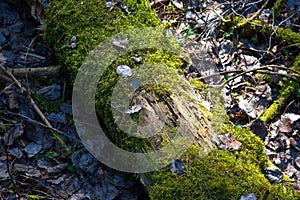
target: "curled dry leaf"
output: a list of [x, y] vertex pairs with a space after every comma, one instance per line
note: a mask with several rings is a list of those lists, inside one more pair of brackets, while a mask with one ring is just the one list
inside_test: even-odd
[[132, 114], [138, 112], [142, 109], [142, 106], [138, 104], [136, 105], [135, 105], [128, 109], [126, 109], [124, 113], [128, 114]]
[[171, 172], [179, 175], [183, 173], [184, 165], [182, 161], [178, 159], [173, 159], [172, 163], [171, 164], [171, 169], [170, 167]]
[[136, 63], [140, 63], [142, 61], [142, 57], [131, 57], [131, 60], [135, 62]]
[[267, 179], [272, 183], [278, 183], [282, 182], [283, 176], [283, 174], [281, 170], [275, 167], [267, 167], [265, 170], [264, 174]]
[[123, 65], [118, 65], [116, 69], [117, 74], [122, 77], [128, 77], [132, 76], [132, 71], [130, 67], [126, 65], [121, 64]]
[[25, 152], [29, 155], [27, 156], [31, 157], [35, 155], [41, 151], [42, 147], [42, 146], [33, 142], [31, 143], [29, 143], [25, 148]]
[[67, 45], [68, 47], [74, 49], [72, 48], [76, 48], [77, 44], [77, 40], [76, 36], [72, 36], [72, 37], [68, 43]]
[[223, 150], [230, 149], [239, 150], [242, 144], [241, 142], [237, 141], [235, 137], [232, 134], [228, 133], [227, 134], [219, 135], [217, 137], [218, 140], [215, 141], [218, 147], [219, 148]]

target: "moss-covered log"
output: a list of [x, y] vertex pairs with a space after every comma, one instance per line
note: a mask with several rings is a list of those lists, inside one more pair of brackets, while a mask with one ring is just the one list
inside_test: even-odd
[[[191, 91], [191, 93], [182, 93], [183, 95], [172, 94], [164, 87], [153, 85], [137, 92], [133, 102], [143, 102], [154, 110], [164, 110], [167, 116], [166, 126], [161, 137], [154, 137], [147, 141], [126, 136], [115, 124], [112, 114], [111, 101], [112, 89], [119, 79], [115, 71], [117, 65], [121, 63], [129, 65], [134, 69], [137, 65], [130, 60], [130, 56], [137, 55], [144, 57], [144, 64], [155, 63], [163, 63], [166, 68], [164, 70], [176, 74], [186, 67], [187, 63], [180, 57], [173, 53], [154, 49], [131, 52], [113, 61], [103, 79], [99, 80], [98, 92], [96, 96], [96, 105], [99, 117], [106, 129], [108, 137], [118, 145], [130, 151], [136, 152], [149, 147], [156, 148], [168, 141], [168, 137], [177, 132], [178, 124], [182, 120], [188, 129], [193, 133], [195, 142], [181, 158], [186, 166], [184, 175], [179, 176], [171, 173], [167, 168], [156, 172], [152, 176], [152, 185], [149, 196], [153, 199], [238, 199], [242, 194], [253, 192], [260, 197], [264, 196], [265, 191], [270, 190], [272, 199], [298, 199], [293, 193], [280, 185], [272, 186], [264, 177], [261, 172], [266, 165], [267, 159], [262, 142], [248, 130], [240, 128], [225, 127], [223, 132], [229, 132], [235, 135], [243, 144], [242, 150], [236, 151], [223, 151], [213, 150], [207, 155], [202, 152], [201, 144], [208, 134], [209, 120], [210, 114], [192, 94], [192, 89], [188, 85], [190, 83], [181, 83], [187, 86], [186, 91]], [[124, 0], [123, 2], [128, 6], [129, 14], [118, 8], [110, 11], [106, 7], [104, 0], [88, 0], [84, 1], [70, 0], [63, 1], [52, 0], [47, 13], [47, 29], [45, 38], [54, 45], [57, 57], [65, 70], [71, 83], [73, 82], [79, 69], [88, 53], [104, 40], [122, 31], [135, 28], [159, 26], [159, 22], [151, 8], [147, 0]], [[135, 115], [136, 120], [143, 123], [152, 118], [146, 112]], [[76, 48], [70, 48], [68, 44], [73, 36], [76, 36]]]

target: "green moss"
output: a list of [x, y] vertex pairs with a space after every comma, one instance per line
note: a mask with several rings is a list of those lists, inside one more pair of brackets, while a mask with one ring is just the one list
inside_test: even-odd
[[276, 1], [273, 7], [274, 11], [275, 18], [279, 18], [281, 15], [282, 7], [283, 9], [285, 2], [286, 4], [286, 0], [276, 0]]
[[294, 44], [298, 47], [300, 48], [300, 35], [297, 33], [293, 31], [289, 28], [278, 28], [277, 31], [277, 36], [284, 40], [289, 42], [290, 43]]
[[201, 90], [208, 88], [207, 87], [207, 85], [201, 81], [196, 79], [191, 79], [190, 81], [196, 89]]
[[267, 166], [268, 160], [267, 156], [264, 151], [264, 146], [261, 140], [248, 129], [244, 129], [227, 125], [223, 129], [224, 133], [231, 132], [242, 144], [240, 151], [222, 150], [213, 150], [206, 156], [201, 156], [201, 148], [198, 146], [191, 146], [186, 154], [181, 158], [185, 164], [185, 173], [179, 176], [171, 173], [167, 168], [154, 173], [152, 180], [153, 184], [151, 188], [150, 195], [150, 199], [200, 199], [198, 200], [207, 199], [239, 199], [243, 194], [250, 193], [254, 193], [260, 200], [269, 189], [270, 193], [269, 199], [296, 199], [300, 197], [299, 195], [284, 187], [283, 184], [277, 185], [271, 185], [261, 172]]
[[280, 92], [280, 97], [272, 103], [270, 107], [266, 109], [262, 115], [260, 117], [261, 120], [265, 122], [267, 122], [273, 119], [274, 119], [274, 117], [278, 115], [280, 111], [284, 106], [286, 102], [287, 99], [292, 95], [296, 95], [297, 90], [299, 87], [298, 83], [296, 83], [293, 81], [289, 81], [285, 86]]
[[[67, 71], [69, 75], [69, 80], [73, 82], [77, 72], [87, 54], [102, 41], [122, 31], [134, 28], [151, 27], [159, 25], [159, 22], [151, 8], [147, 0], [140, 0], [138, 4], [135, 0], [128, 0], [122, 1], [127, 5], [129, 10], [131, 13], [127, 16], [121, 9], [115, 8], [111, 13], [106, 6], [104, 0], [91, 0], [81, 1], [71, 0], [63, 1], [53, 0], [50, 4], [46, 14], [48, 19], [46, 21], [47, 25], [45, 39], [50, 43], [54, 45], [58, 59]], [[77, 37], [77, 47], [74, 49], [68, 48], [67, 45], [73, 35]]]
[[[117, 7], [111, 12], [106, 8], [104, 0], [88, 0], [83, 2], [74, 0], [63, 1], [53, 0], [50, 4], [47, 14], [47, 29], [45, 39], [54, 45], [57, 57], [67, 73], [71, 85], [76, 77], [78, 71], [87, 55], [99, 44], [103, 41], [118, 33], [135, 28], [150, 27], [158, 26], [159, 22], [151, 8], [147, 0], [141, 0], [137, 2], [132, 0], [127, 0], [123, 1], [128, 7], [130, 14], [125, 14], [121, 9]], [[183, 62], [179, 57], [167, 52], [163, 52], [149, 49], [151, 50], [145, 50], [133, 51], [115, 60], [107, 69], [99, 82], [96, 94], [96, 109], [101, 120], [110, 138], [120, 146], [130, 151], [139, 151], [149, 146], [148, 142], [139, 138], [131, 137], [124, 133], [118, 128], [112, 115], [111, 106], [111, 97], [114, 86], [119, 79], [115, 71], [117, 65], [122, 64], [126, 64], [133, 68], [138, 66], [129, 58], [132, 56], [142, 56], [144, 60], [143, 64], [152, 63], [150, 64], [162, 63], [174, 69], [180, 69]], [[158, 97], [167, 96], [169, 92], [160, 87], [154, 87], [153, 90]], [[76, 35], [77, 41], [77, 46], [73, 49], [66, 46], [72, 37]], [[131, 46], [137, 46], [141, 40], [139, 34], [135, 37], [129, 38], [129, 43], [134, 44]], [[155, 40], [155, 36], [151, 44], [149, 43], [150, 48], [161, 43], [166, 41]], [[109, 60], [110, 56], [105, 59]]]

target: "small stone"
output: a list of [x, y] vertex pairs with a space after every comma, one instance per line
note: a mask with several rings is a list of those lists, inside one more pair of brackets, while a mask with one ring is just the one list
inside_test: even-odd
[[242, 196], [241, 196], [240, 200], [257, 200], [257, 198], [254, 193], [248, 193], [250, 194], [246, 194]]
[[182, 161], [178, 159], [173, 159], [171, 166], [171, 172], [179, 175], [183, 173], [184, 165]]
[[29, 143], [25, 148], [25, 152], [29, 155], [27, 156], [31, 157], [35, 155], [41, 151], [42, 147], [42, 146], [33, 142], [31, 143]]
[[128, 77], [132, 76], [132, 71], [130, 67], [126, 65], [121, 64], [123, 65], [118, 65], [116, 69], [117, 74], [122, 77]]

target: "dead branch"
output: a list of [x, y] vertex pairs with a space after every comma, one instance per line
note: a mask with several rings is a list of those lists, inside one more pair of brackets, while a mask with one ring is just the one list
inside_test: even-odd
[[[59, 75], [59, 72], [61, 67], [59, 66], [50, 66], [46, 67], [28, 68], [8, 68], [5, 70], [11, 73], [16, 77], [23, 77], [27, 75], [36, 76], [55, 76]], [[1, 75], [6, 74], [8, 74], [4, 71], [0, 71], [0, 77], [1, 79], [2, 77]], [[6, 77], [6, 81], [8, 80]]]

